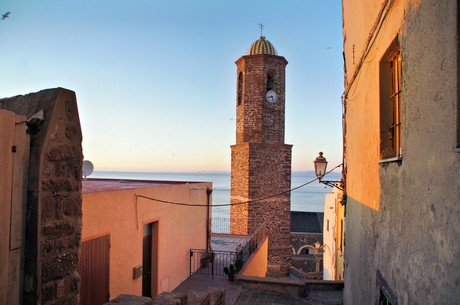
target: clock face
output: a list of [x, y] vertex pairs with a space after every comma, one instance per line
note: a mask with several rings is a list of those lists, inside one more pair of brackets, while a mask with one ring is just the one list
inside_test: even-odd
[[277, 100], [277, 95], [275, 91], [271, 90], [269, 90], [266, 94], [266, 98], [268, 102], [273, 103], [275, 103]]

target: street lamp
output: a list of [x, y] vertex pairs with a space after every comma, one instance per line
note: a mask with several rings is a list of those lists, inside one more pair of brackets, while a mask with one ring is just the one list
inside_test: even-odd
[[336, 181], [322, 180], [322, 179], [326, 174], [327, 165], [328, 163], [325, 157], [323, 157], [323, 152], [319, 152], [319, 156], [315, 159], [314, 164], [316, 176], [319, 182], [324, 184], [330, 187], [335, 187], [339, 189], [340, 190], [344, 191], [344, 189], [343, 182], [340, 180]]

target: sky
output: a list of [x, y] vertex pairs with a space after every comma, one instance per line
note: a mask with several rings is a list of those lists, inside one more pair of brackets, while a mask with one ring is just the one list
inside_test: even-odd
[[342, 147], [341, 95], [343, 91], [342, 24], [340, 0], [309, 1], [303, 0], [274, 1], [244, 0], [170, 0], [166, 1], [148, 0], [0, 0], [0, 13], [11, 12], [8, 18], [0, 21], [0, 98], [35, 92], [49, 88], [63, 87], [76, 92], [83, 138], [84, 159], [92, 162], [97, 170], [157, 172], [230, 171], [230, 146], [236, 142], [236, 62], [260, 36], [260, 22], [264, 25], [263, 34], [289, 63], [286, 68], [286, 113], [285, 144], [292, 144], [292, 171], [313, 170], [313, 161], [321, 150], [332, 168], [342, 162]]

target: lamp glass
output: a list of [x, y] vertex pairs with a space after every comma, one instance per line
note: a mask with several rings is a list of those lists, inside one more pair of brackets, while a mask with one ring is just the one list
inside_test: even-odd
[[315, 172], [318, 179], [321, 180], [324, 175], [325, 175], [328, 161], [323, 157], [323, 153], [321, 152], [320, 151], [319, 155], [314, 162], [315, 168]]

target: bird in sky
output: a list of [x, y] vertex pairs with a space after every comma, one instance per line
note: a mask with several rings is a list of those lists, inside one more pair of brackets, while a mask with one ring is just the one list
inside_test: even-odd
[[2, 14], [2, 20], [6, 20], [4, 19], [9, 18], [10, 12], [6, 12], [5, 14]]

